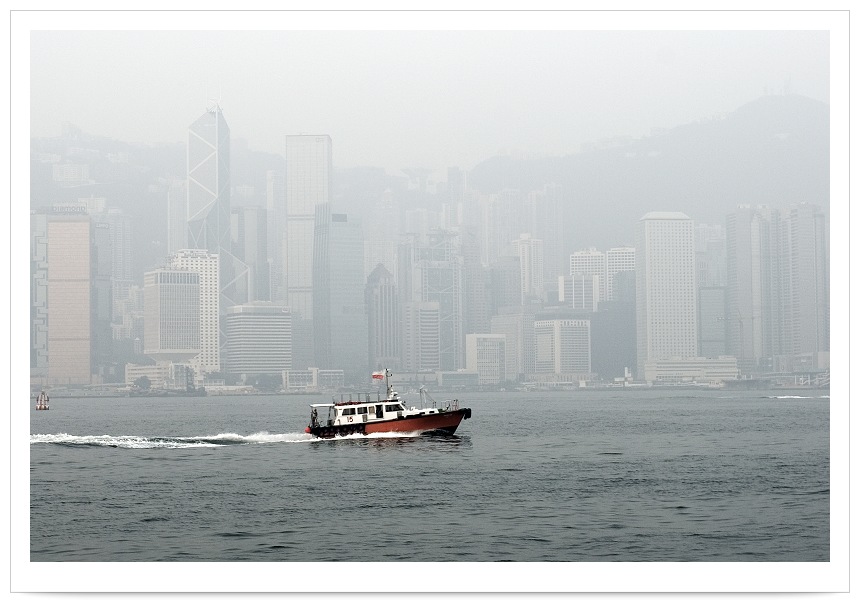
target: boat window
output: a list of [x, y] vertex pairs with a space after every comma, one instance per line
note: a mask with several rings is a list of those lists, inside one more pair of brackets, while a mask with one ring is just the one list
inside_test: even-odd
[[356, 409], [354, 408], [346, 408], [344, 409], [343, 409], [341, 414], [345, 416], [346, 415], [355, 415], [356, 413]]
[[402, 410], [402, 406], [399, 404], [390, 404], [385, 406], [385, 410], [388, 412], [395, 412], [401, 410]]
[[367, 412], [367, 407], [359, 407], [356, 409], [356, 413], [359, 414], [366, 414]]
[[375, 412], [376, 408], [375, 406], [369, 406], [367, 412], [371, 413], [371, 414]]

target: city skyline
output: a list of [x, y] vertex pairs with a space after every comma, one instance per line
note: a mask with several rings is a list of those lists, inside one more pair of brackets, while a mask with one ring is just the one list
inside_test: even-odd
[[[228, 308], [252, 301], [272, 301], [289, 307], [292, 313], [292, 355], [299, 368], [314, 365], [326, 369], [337, 368], [332, 360], [335, 314], [359, 316], [360, 308], [333, 302], [337, 287], [319, 288], [346, 261], [330, 262], [326, 231], [337, 223], [327, 221], [328, 204], [337, 201], [338, 210], [368, 227], [359, 226], [348, 260], [364, 267], [345, 270], [344, 275], [366, 278], [379, 259], [389, 264], [404, 305], [402, 316], [425, 322], [406, 328], [406, 334], [422, 332], [438, 337], [435, 351], [428, 348], [426, 341], [403, 339], [402, 362], [422, 369], [461, 370], [465, 364], [465, 336], [471, 334], [490, 334], [492, 318], [502, 312], [510, 293], [505, 290], [517, 280], [519, 295], [515, 305], [551, 309], [560, 302], [574, 312], [588, 311], [596, 315], [613, 301], [612, 281], [619, 266], [631, 259], [610, 262], [609, 255], [630, 245], [632, 237], [621, 235], [598, 252], [591, 241], [582, 240], [582, 231], [606, 221], [595, 217], [589, 205], [613, 195], [611, 184], [598, 193], [563, 176], [564, 170], [537, 163], [547, 173], [530, 181], [487, 186], [488, 171], [467, 162], [465, 171], [452, 159], [469, 144], [447, 146], [445, 158], [436, 167], [447, 164], [447, 179], [435, 177], [432, 169], [417, 167], [401, 169], [404, 176], [390, 177], [373, 191], [360, 184], [360, 170], [345, 176], [334, 169], [337, 157], [350, 156], [350, 147], [363, 138], [369, 158], [385, 143], [383, 130], [376, 136], [333, 136], [327, 127], [311, 130], [314, 134], [282, 132], [279, 160], [254, 153], [248, 139], [233, 136], [233, 119], [224, 117], [221, 95], [207, 101], [206, 111], [187, 128], [186, 177], [161, 171], [158, 145], [150, 150], [160, 168], [147, 191], [163, 204], [166, 184], [167, 213], [167, 257], [177, 257], [176, 247], [191, 250], [205, 249], [219, 257], [220, 322]], [[504, 36], [486, 32], [452, 31], [390, 32], [372, 39], [377, 43], [409, 36], [416, 57], [442, 39], [455, 42], [478, 39], [494, 47], [501, 44], [510, 60], [499, 74], [506, 82], [518, 84], [504, 94], [505, 103], [519, 113], [516, 120], [507, 118], [503, 107], [486, 116], [498, 124], [523, 121], [520, 128], [495, 128], [512, 135], [519, 130], [528, 130], [538, 122], [529, 122], [531, 102], [518, 101], [515, 91], [533, 80], [518, 80], [516, 75], [532, 71], [512, 57], [552, 59], [553, 53], [539, 55], [549, 46], [559, 53], [571, 45], [614, 52], [629, 66], [631, 47], [642, 53], [662, 51], [663, 69], [679, 43], [688, 51], [699, 49], [704, 72], [708, 72], [708, 57], [719, 57], [725, 66], [739, 53], [747, 52], [752, 39], [768, 51], [746, 56], [752, 72], [767, 65], [766, 53], [779, 47], [784, 56], [788, 47], [799, 44], [813, 63], [819, 61], [814, 77], [830, 82], [820, 50], [829, 38], [826, 32], [792, 31], [770, 32], [597, 31], [507, 32]], [[39, 117], [31, 121], [36, 189], [30, 200], [37, 207], [52, 195], [74, 205], [76, 188], [99, 190], [100, 183], [129, 177], [123, 165], [132, 159], [132, 152], [109, 153], [107, 170], [98, 164], [100, 151], [86, 148], [102, 139], [77, 124], [64, 126], [61, 138], [48, 139], [35, 137]], [[748, 131], [749, 107], [755, 107], [756, 119], [767, 119], [768, 112], [781, 111], [784, 103], [764, 100], [774, 95], [791, 100], [791, 111], [807, 111], [820, 121], [828, 106], [815, 100], [827, 86], [799, 97], [787, 78], [781, 88], [763, 87], [764, 95], [727, 114], [730, 107], [687, 123], [700, 130], [723, 122]], [[586, 162], [604, 150], [629, 149], [618, 157], [661, 158], [684, 131], [684, 122], [668, 129], [646, 110], [642, 117], [650, 121], [643, 145], [635, 146], [636, 127], [627, 125], [627, 133], [593, 144], [566, 133], [566, 140], [576, 148], [588, 145], [588, 152], [579, 152]], [[265, 49], [266, 40], [303, 41], [302, 51], [319, 51], [317, 60], [326, 61], [320, 42], [344, 39], [355, 52], [370, 39], [364, 31], [340, 37], [343, 32], [311, 32], [293, 32], [260, 35], [260, 49]], [[208, 56], [208, 65], [218, 69], [231, 63], [230, 44], [245, 36], [235, 32], [223, 39], [213, 32], [203, 32], [199, 39], [204, 47], [217, 41], [225, 43]], [[691, 211], [673, 199], [657, 204], [645, 194], [639, 208], [629, 207], [628, 223], [647, 212]], [[128, 281], [115, 284], [115, 302], [125, 304], [121, 327], [115, 324], [114, 334], [128, 335], [125, 325], [134, 323], [133, 313], [142, 311], [126, 303]], [[108, 192], [103, 199], [91, 194], [88, 203], [107, 203], [111, 211], [136, 213], [124, 198]], [[397, 143], [403, 159], [409, 146], [426, 146], [418, 130], [406, 128]], [[684, 355], [691, 357], [704, 348], [695, 329], [685, 335]], [[102, 36], [64, 31], [56, 37], [74, 46], [75, 35], [81, 35], [96, 48]], [[564, 156], [566, 151], [549, 146], [539, 151], [530, 150], [519, 157]], [[767, 197], [755, 197], [755, 183], [739, 182], [739, 189], [762, 205], [773, 201]], [[147, 32], [133, 32], [128, 41], [142, 49], [149, 39]], [[245, 103], [267, 97], [256, 93], [233, 105], [241, 122]], [[826, 223], [829, 201], [823, 194], [810, 201], [824, 206], [823, 237], [828, 237]], [[38, 309], [34, 310], [33, 334], [41, 337], [45, 328]], [[580, 68], [576, 62], [558, 82], [557, 94], [564, 96], [564, 81]], [[277, 131], [279, 112], [258, 112]], [[548, 119], [554, 110], [552, 97], [538, 100]], [[700, 310], [694, 296], [685, 312], [693, 321]], [[53, 37], [39, 32], [34, 33], [33, 50]], [[296, 80], [291, 82], [308, 97], [319, 93]], [[41, 77], [37, 51], [30, 64], [36, 81]], [[393, 115], [388, 96], [380, 95], [379, 108]], [[376, 118], [373, 112], [361, 112], [360, 124], [372, 124]], [[697, 186], [693, 177], [685, 182], [683, 178], [675, 185], [679, 190]], [[666, 88], [656, 95], [645, 95], [640, 101], [665, 100]], [[221, 372], [223, 362], [208, 362], [206, 372]], [[345, 104], [326, 113], [333, 125]], [[439, 358], [427, 364], [425, 360], [405, 360], [417, 349], [421, 358]], [[93, 345], [104, 347], [104, 334], [92, 334]], [[827, 317], [816, 323], [817, 337], [827, 328]], [[631, 91], [642, 82], [629, 75], [625, 80]], [[775, 130], [779, 140], [790, 140], [794, 133]], [[415, 116], [421, 114], [422, 103], [414, 103], [408, 108]], [[445, 90], [446, 77], [436, 72], [439, 90]], [[143, 260], [146, 271], [157, 267], [151, 257]], [[367, 280], [357, 280], [350, 289], [363, 290]], [[329, 308], [323, 316], [315, 317], [314, 306]], [[583, 275], [595, 276], [595, 286], [586, 286]], [[633, 114], [613, 105], [611, 115]], [[715, 338], [711, 350], [729, 349]], [[555, 128], [563, 130], [570, 125], [559, 117]], [[591, 358], [587, 361], [588, 370], [577, 380], [589, 380]], [[33, 96], [31, 107], [37, 112], [40, 95]], [[605, 80], [599, 94], [614, 90]], [[349, 338], [362, 348], [367, 346], [360, 337]], [[532, 42], [529, 52], [522, 51], [524, 39]], [[641, 353], [636, 376], [643, 377]], [[223, 323], [218, 348], [225, 346]], [[673, 169], [675, 161], [670, 155], [664, 162]], [[109, 112], [102, 111], [103, 123], [109, 123]], [[166, 49], [171, 35], [160, 37]], [[165, 245], [156, 239], [152, 245], [160, 250]], [[485, 141], [487, 136], [475, 134], [474, 141]], [[518, 266], [505, 265], [513, 255]], [[738, 82], [750, 74], [736, 72]], [[591, 320], [577, 316], [557, 320]], [[438, 129], [437, 138], [445, 138], [445, 129]], [[460, 127], [459, 135], [469, 134], [468, 128]], [[96, 303], [106, 303], [96, 291]], [[183, 195], [187, 201], [184, 213], [181, 208]], [[724, 205], [733, 202], [722, 193]], [[712, 299], [720, 300], [720, 291], [715, 291]], [[784, 204], [796, 203], [796, 199], [786, 198]], [[354, 361], [363, 353], [347, 355]], [[698, 266], [690, 272], [700, 278]], [[379, 219], [389, 224], [380, 230]], [[697, 218], [697, 226], [710, 223]], [[645, 341], [640, 328], [639, 346]], [[426, 321], [434, 315], [435, 327]], [[637, 276], [647, 271], [637, 266]], [[264, 196], [261, 177], [265, 171]], [[520, 380], [531, 374], [519, 372]], [[428, 96], [425, 102], [439, 105]], [[810, 150], [819, 143], [811, 139]], [[480, 78], [471, 83], [491, 82]], [[690, 83], [692, 75], [680, 78]], [[710, 144], [703, 138], [703, 150]], [[340, 68], [332, 63], [333, 74]], [[115, 304], [113, 322], [118, 318]]]

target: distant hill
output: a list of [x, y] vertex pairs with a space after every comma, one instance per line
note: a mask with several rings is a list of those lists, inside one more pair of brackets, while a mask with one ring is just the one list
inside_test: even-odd
[[645, 213], [656, 210], [683, 211], [698, 223], [725, 224], [725, 217], [737, 204], [766, 204], [777, 208], [804, 201], [819, 204], [829, 213], [829, 105], [803, 96], [764, 96], [720, 118], [683, 125], [641, 139], [594, 145], [577, 154], [558, 158], [523, 160], [501, 157], [489, 159], [476, 166], [469, 175], [470, 186], [486, 194], [508, 188], [531, 190], [553, 181], [566, 187], [570, 201], [565, 208], [565, 239], [570, 249], [592, 246], [601, 248], [633, 242], [636, 221]]

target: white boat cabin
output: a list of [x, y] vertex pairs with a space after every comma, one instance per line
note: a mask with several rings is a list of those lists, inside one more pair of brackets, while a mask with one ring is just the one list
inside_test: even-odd
[[[396, 392], [392, 392], [389, 399], [372, 401], [369, 394], [365, 395], [364, 399], [353, 400], [351, 396], [348, 400], [338, 402], [315, 404], [311, 404], [311, 427], [351, 425], [371, 423], [413, 416], [439, 413], [441, 411], [435, 407], [418, 409], [414, 407], [407, 408]], [[321, 417], [323, 408], [327, 414], [325, 418]]]

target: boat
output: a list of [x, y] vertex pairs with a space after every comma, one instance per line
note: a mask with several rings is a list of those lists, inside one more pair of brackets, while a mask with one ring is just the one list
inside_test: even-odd
[[49, 397], [44, 390], [36, 398], [36, 403], [35, 410], [49, 410]]
[[325, 403], [311, 404], [311, 418], [305, 432], [320, 438], [329, 438], [354, 434], [397, 433], [429, 433], [454, 434], [462, 420], [471, 418], [471, 408], [460, 408], [458, 399], [449, 400], [440, 405], [428, 395], [422, 386], [420, 391], [422, 408], [408, 407], [389, 383], [390, 371], [386, 368], [383, 372], [373, 373], [373, 379], [385, 379], [386, 395], [384, 399], [377, 393], [374, 401], [370, 394], [348, 395], [348, 399]]

